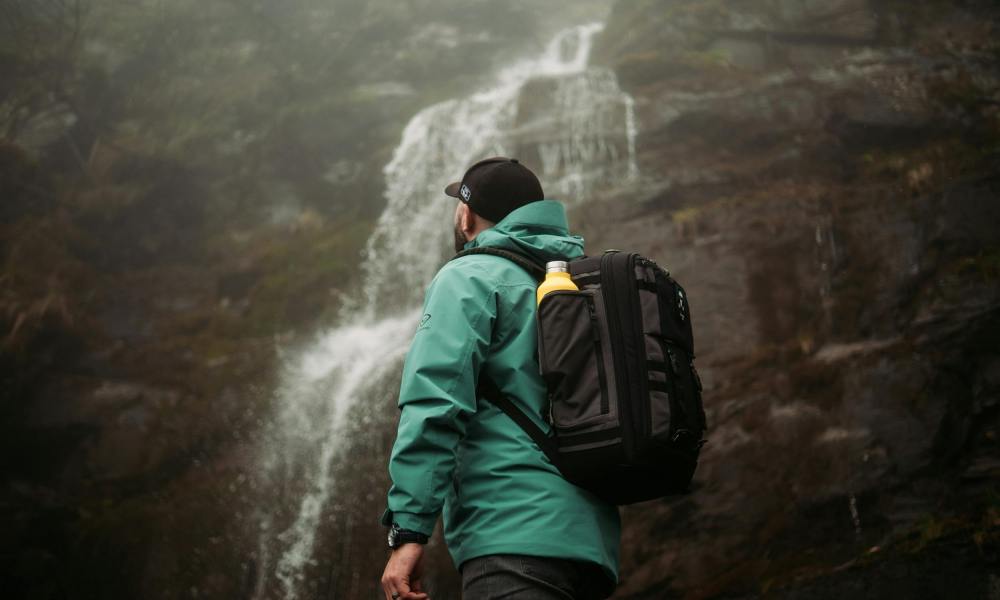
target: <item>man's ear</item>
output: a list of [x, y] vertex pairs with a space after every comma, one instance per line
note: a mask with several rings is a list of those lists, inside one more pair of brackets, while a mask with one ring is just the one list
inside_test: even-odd
[[463, 233], [469, 238], [475, 232], [477, 223], [476, 222], [476, 216], [472, 210], [470, 209], [468, 205], [463, 204], [460, 214], [460, 227]]

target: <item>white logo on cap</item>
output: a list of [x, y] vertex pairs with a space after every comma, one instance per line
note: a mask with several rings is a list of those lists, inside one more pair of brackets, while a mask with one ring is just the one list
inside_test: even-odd
[[469, 202], [471, 197], [471, 191], [464, 183], [460, 189], [460, 194], [462, 198], [465, 202]]

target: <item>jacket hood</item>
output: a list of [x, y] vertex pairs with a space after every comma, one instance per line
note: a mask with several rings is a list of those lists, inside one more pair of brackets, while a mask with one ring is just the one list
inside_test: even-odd
[[480, 247], [490, 247], [513, 250], [530, 256], [543, 264], [551, 260], [571, 260], [582, 256], [584, 240], [581, 236], [570, 234], [563, 204], [553, 200], [542, 200], [527, 204], [513, 211], [494, 226], [481, 232], [472, 240], [466, 243], [465, 249]]

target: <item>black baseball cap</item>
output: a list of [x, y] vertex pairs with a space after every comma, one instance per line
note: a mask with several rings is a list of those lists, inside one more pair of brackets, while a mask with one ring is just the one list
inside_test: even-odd
[[544, 194], [540, 183], [534, 173], [514, 158], [500, 157], [483, 159], [471, 166], [466, 172], [461, 181], [452, 183], [445, 188], [445, 193], [460, 200], [466, 204], [477, 214], [495, 223], [500, 221], [514, 210], [532, 202], [544, 199]]

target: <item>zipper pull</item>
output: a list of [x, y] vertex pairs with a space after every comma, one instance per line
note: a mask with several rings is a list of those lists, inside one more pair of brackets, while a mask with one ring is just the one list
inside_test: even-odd
[[669, 345], [665, 345], [667, 352], [671, 369], [674, 375], [679, 375], [679, 368], [677, 358], [675, 353]]

